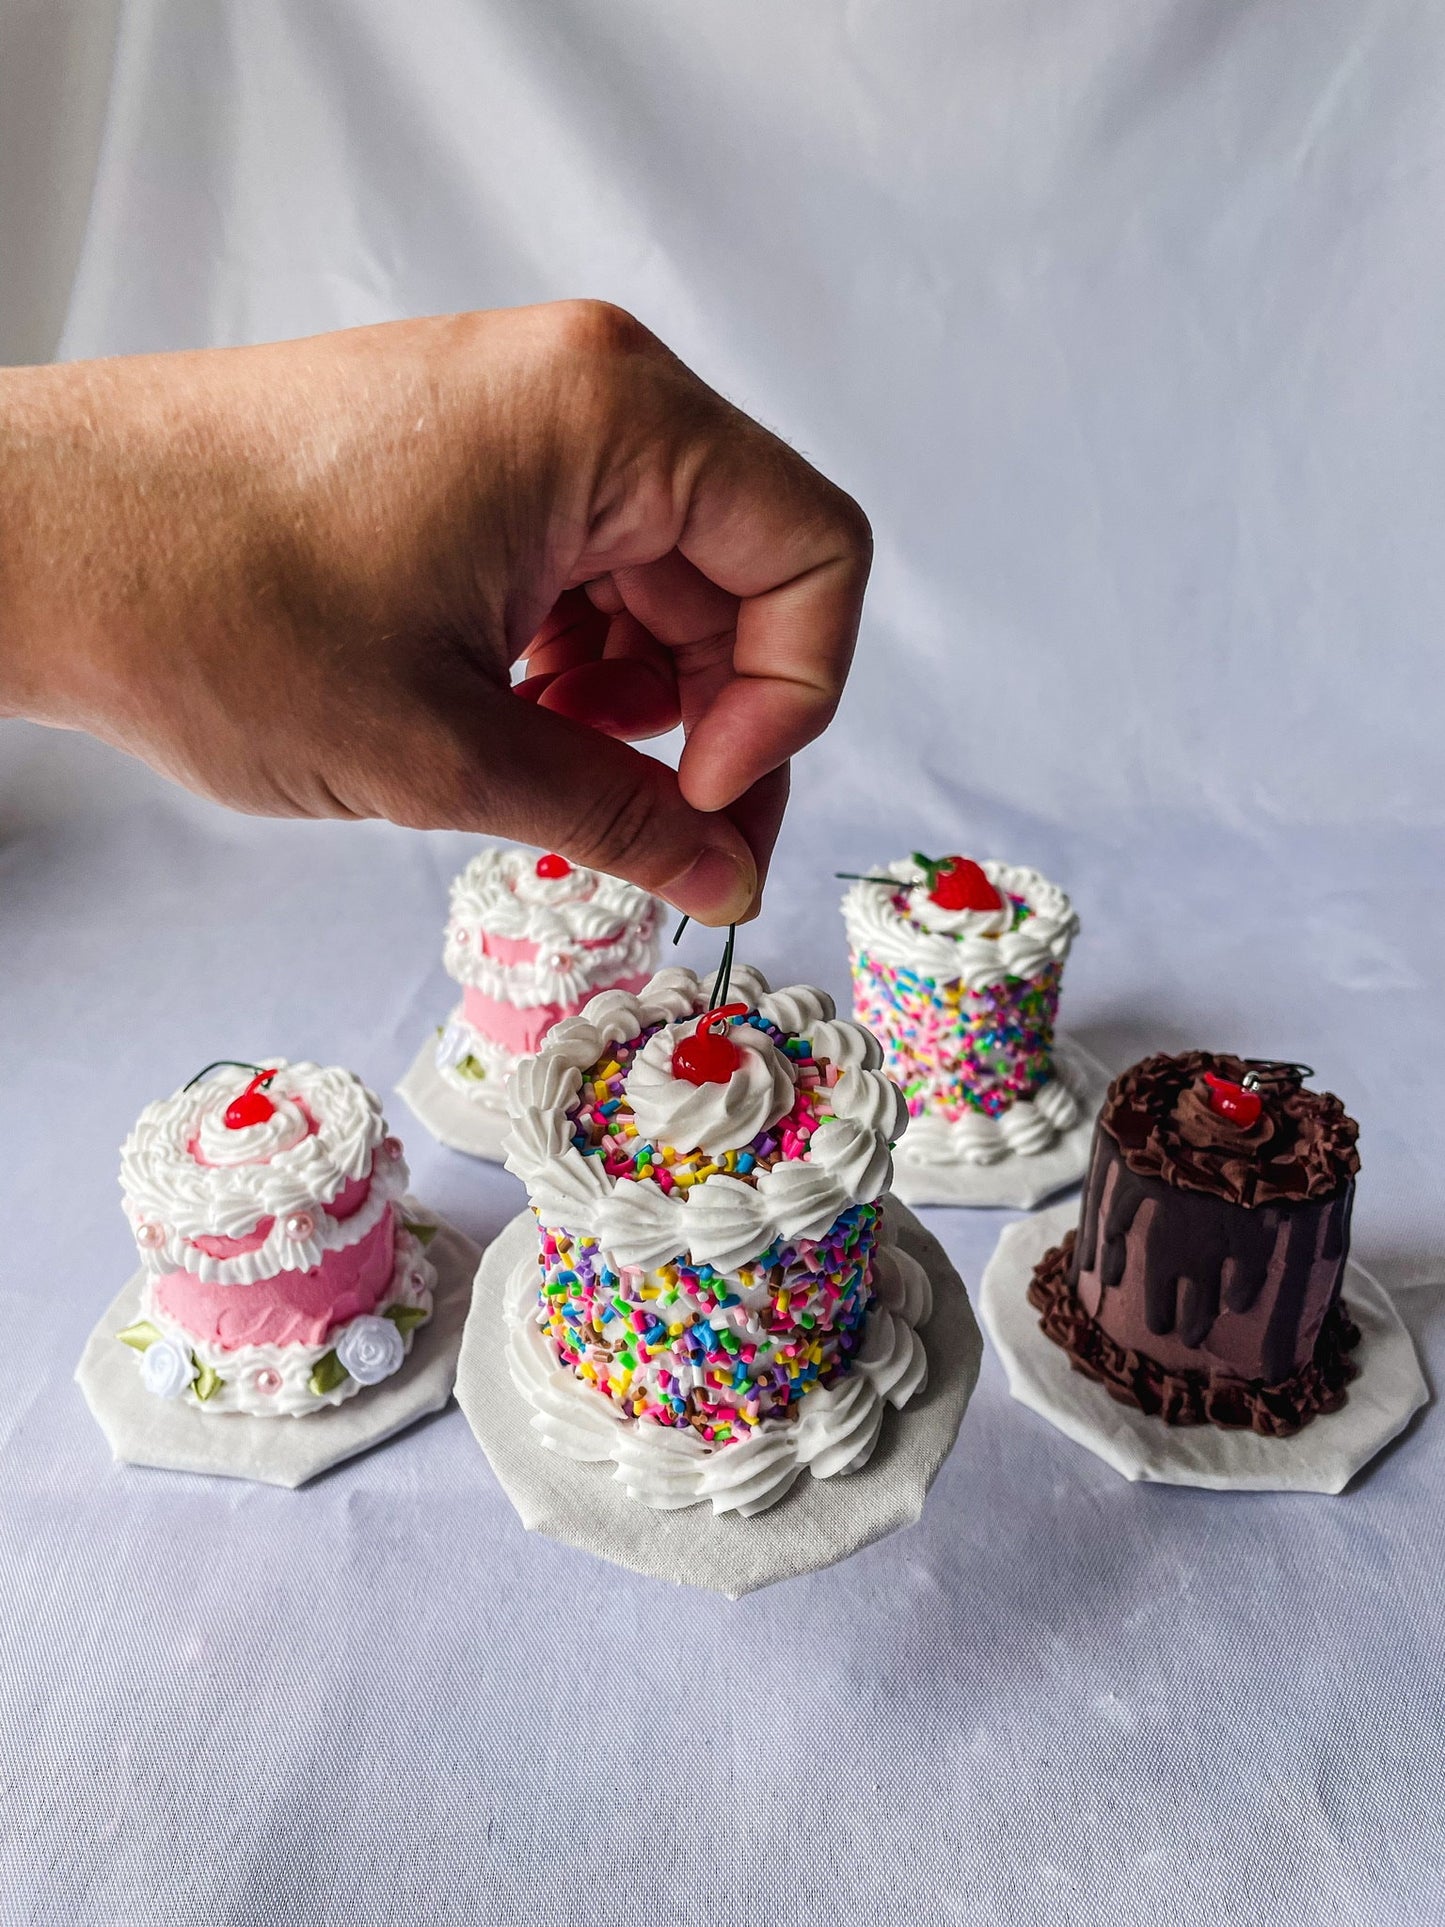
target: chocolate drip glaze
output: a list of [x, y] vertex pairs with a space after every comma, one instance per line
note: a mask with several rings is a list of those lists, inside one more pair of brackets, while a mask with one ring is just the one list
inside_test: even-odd
[[1070, 1282], [1077, 1292], [1082, 1277], [1098, 1269], [1097, 1315], [1107, 1294], [1120, 1290], [1133, 1257], [1138, 1272], [1144, 1327], [1156, 1338], [1172, 1337], [1192, 1351], [1204, 1346], [1222, 1312], [1249, 1313], [1269, 1286], [1273, 1298], [1249, 1376], [1270, 1382], [1288, 1377], [1302, 1362], [1306, 1324], [1312, 1342], [1326, 1306], [1319, 1303], [1320, 1272], [1327, 1266], [1337, 1278], [1342, 1266], [1353, 1187], [1349, 1181], [1332, 1198], [1245, 1208], [1198, 1192], [1177, 1190], [1131, 1169], [1101, 1125], [1096, 1134], [1083, 1227], [1075, 1249]]
[[1082, 1309], [1069, 1281], [1074, 1262], [1076, 1233], [1072, 1232], [1039, 1263], [1028, 1289], [1029, 1302], [1040, 1312], [1041, 1329], [1067, 1352], [1075, 1369], [1102, 1384], [1112, 1397], [1173, 1425], [1211, 1423], [1229, 1428], [1249, 1428], [1267, 1437], [1289, 1437], [1318, 1415], [1336, 1410], [1346, 1402], [1348, 1384], [1358, 1369], [1350, 1353], [1361, 1337], [1342, 1298], [1336, 1298], [1326, 1315], [1310, 1362], [1298, 1373], [1276, 1385], [1217, 1378], [1205, 1371], [1168, 1371], [1144, 1353], [1116, 1345]]
[[1144, 1060], [1113, 1084], [1096, 1128], [1078, 1235], [1069, 1241], [1062, 1270], [1055, 1252], [1039, 1270], [1044, 1329], [1113, 1389], [1153, 1374], [1159, 1378], [1145, 1410], [1193, 1409], [1200, 1401], [1177, 1391], [1187, 1380], [1210, 1386], [1211, 1412], [1245, 1410], [1227, 1389], [1294, 1387], [1275, 1416], [1282, 1425], [1297, 1405], [1305, 1423], [1327, 1396], [1340, 1403], [1348, 1373], [1336, 1364], [1320, 1379], [1320, 1345], [1342, 1358], [1348, 1320], [1339, 1303], [1358, 1159], [1354, 1124], [1333, 1095], [1304, 1091], [1292, 1075], [1263, 1079], [1258, 1114], [1238, 1119], [1212, 1106], [1211, 1077], [1238, 1084], [1247, 1072], [1242, 1060], [1195, 1052]]

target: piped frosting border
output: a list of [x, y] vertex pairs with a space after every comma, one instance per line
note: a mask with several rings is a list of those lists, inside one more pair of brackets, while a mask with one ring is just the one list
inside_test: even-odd
[[[1023, 899], [1031, 913], [1017, 928], [994, 934], [994, 920], [965, 913], [937, 920], [955, 927], [925, 928], [896, 909], [890, 886], [861, 880], [853, 883], [842, 899], [842, 911], [850, 944], [880, 963], [944, 982], [962, 981], [971, 989], [987, 988], [1009, 977], [1029, 978], [1051, 963], [1063, 963], [1078, 932], [1078, 917], [1066, 893], [1033, 869], [986, 858], [980, 866], [999, 892]], [[921, 882], [925, 873], [909, 858], [883, 865], [888, 875], [900, 884]]]
[[837, 1017], [831, 997], [807, 985], [773, 991], [761, 974], [744, 966], [733, 973], [732, 991], [782, 1030], [807, 1039], [815, 1057], [829, 1060], [842, 1074], [828, 1094], [835, 1113], [813, 1133], [808, 1159], [780, 1162], [752, 1184], [719, 1173], [684, 1193], [666, 1192], [652, 1179], [613, 1178], [573, 1145], [566, 1112], [579, 1096], [582, 1072], [595, 1064], [608, 1044], [629, 1040], [654, 1024], [680, 1022], [706, 1010], [712, 984], [676, 966], [658, 972], [641, 992], [603, 991], [576, 1016], [554, 1025], [536, 1056], [519, 1063], [506, 1092], [512, 1127], [505, 1142], [506, 1166], [525, 1183], [541, 1221], [597, 1238], [612, 1267], [656, 1266], [684, 1256], [727, 1272], [755, 1257], [779, 1238], [820, 1238], [849, 1205], [875, 1200], [892, 1183], [891, 1149], [909, 1120], [901, 1091], [881, 1070], [882, 1053], [870, 1031]]

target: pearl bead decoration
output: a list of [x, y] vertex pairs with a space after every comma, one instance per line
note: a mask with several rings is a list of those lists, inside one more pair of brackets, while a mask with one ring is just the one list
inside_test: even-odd
[[287, 1236], [298, 1242], [305, 1242], [314, 1236], [316, 1229], [315, 1217], [309, 1212], [302, 1210], [288, 1215], [284, 1221], [284, 1229]]
[[144, 1221], [136, 1226], [134, 1235], [138, 1245], [144, 1249], [153, 1250], [160, 1248], [165, 1242], [165, 1231], [161, 1225], [152, 1221]]
[[392, 1134], [383, 1138], [380, 1148], [384, 1155], [394, 1161], [399, 1160], [403, 1152], [403, 1146], [401, 1140]]

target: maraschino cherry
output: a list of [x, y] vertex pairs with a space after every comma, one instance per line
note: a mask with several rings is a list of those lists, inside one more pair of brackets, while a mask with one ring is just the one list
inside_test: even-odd
[[980, 865], [971, 859], [956, 855], [934, 860], [915, 853], [914, 860], [924, 869], [928, 898], [945, 911], [993, 912], [1003, 908], [1003, 898]]
[[275, 1069], [260, 1071], [239, 1095], [230, 1102], [223, 1113], [223, 1122], [227, 1129], [238, 1130], [265, 1123], [275, 1114], [275, 1105], [265, 1093], [264, 1086], [269, 1084], [277, 1074]]
[[1250, 1129], [1257, 1121], [1263, 1108], [1261, 1095], [1258, 1091], [1205, 1071], [1204, 1080], [1209, 1089], [1209, 1104], [1214, 1113], [1244, 1129]]
[[545, 880], [555, 880], [564, 878], [572, 873], [572, 866], [565, 858], [556, 853], [549, 852], [538, 858], [535, 865], [535, 873], [538, 878]]
[[746, 1014], [747, 1004], [735, 1003], [716, 1007], [702, 1015], [694, 1032], [676, 1043], [671, 1064], [675, 1075], [697, 1086], [712, 1083], [726, 1083], [741, 1065], [742, 1053], [739, 1047], [727, 1034], [728, 1019]]

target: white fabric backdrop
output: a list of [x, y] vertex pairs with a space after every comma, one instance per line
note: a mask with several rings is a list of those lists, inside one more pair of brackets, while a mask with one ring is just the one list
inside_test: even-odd
[[[1074, 890], [1086, 928], [1066, 986], [1065, 1019], [1108, 1062], [1198, 1041], [1305, 1058], [1348, 1098], [1365, 1126], [1356, 1253], [1393, 1288], [1434, 1369], [1440, 1358], [1441, 804], [1441, 159], [1445, 21], [1435, 9], [1299, 0], [1237, 8], [1095, 0], [585, 6], [581, 0], [121, 0], [39, 31], [36, 5], [0, 2], [0, 351], [73, 355], [253, 339], [429, 310], [589, 292], [619, 300], [860, 496], [876, 523], [880, 556], [855, 684], [833, 733], [805, 758], [768, 908], [747, 947], [769, 973], [845, 985], [830, 873], [921, 844], [1033, 860]], [[350, 1062], [386, 1091], [446, 1002], [438, 932], [464, 838], [229, 818], [83, 740], [0, 728], [0, 1183], [12, 1232], [0, 1288], [10, 1338], [0, 1359], [0, 1918], [25, 1924], [721, 1921], [1412, 1923], [1439, 1918], [1445, 1460], [1432, 1413], [1344, 1500], [1236, 1499], [1129, 1488], [1008, 1401], [994, 1360], [921, 1525], [834, 1571], [731, 1606], [633, 1579], [522, 1534], [455, 1410], [300, 1496], [113, 1469], [68, 1377], [86, 1331], [129, 1265], [113, 1152], [138, 1107], [215, 1055], [277, 1050]], [[416, 1191], [484, 1237], [519, 1206], [514, 1181], [418, 1143]], [[929, 1215], [974, 1283], [998, 1227], [988, 1213]], [[77, 103], [64, 140], [35, 137], [44, 100]]]

